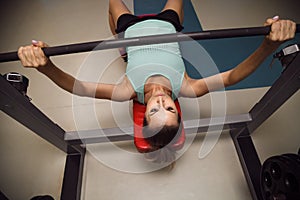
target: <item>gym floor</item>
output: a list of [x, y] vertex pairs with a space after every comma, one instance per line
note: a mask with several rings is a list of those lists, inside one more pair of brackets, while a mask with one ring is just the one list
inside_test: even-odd
[[[113, 200], [126, 199], [217, 199], [244, 200], [252, 199], [234, 147], [228, 132], [224, 131], [212, 151], [200, 160], [198, 154], [206, 133], [198, 133], [192, 144], [177, 162], [173, 171], [163, 170], [146, 173], [131, 173], [117, 170], [115, 166], [135, 167], [139, 162], [132, 160], [127, 160], [120, 154], [115, 152], [109, 144], [98, 144], [88, 145], [85, 161], [82, 191], [82, 200], [107, 199]], [[62, 1], [45, 1], [39, 0], [1, 3], [1, 23], [1, 41], [0, 52], [14, 51], [21, 45], [29, 44], [32, 39], [45, 41], [52, 46], [112, 38], [107, 21], [108, 1], [89, 0], [85, 1], [74, 0]], [[1, 112], [0, 145], [0, 189], [9, 199], [20, 200], [43, 194], [49, 194], [59, 200], [65, 162], [65, 154]], [[18, 62], [0, 63], [0, 74], [14, 71], [26, 75], [30, 80], [28, 95], [33, 99], [32, 103], [66, 131], [105, 128], [120, 126], [125, 127], [131, 125], [131, 103], [113, 103], [106, 101], [75, 97], [60, 89], [35, 70], [21, 68]], [[191, 0], [203, 30], [243, 27], [261, 26], [266, 18], [278, 15], [283, 18], [289, 18], [299, 23], [300, 17], [296, 10], [299, 6], [293, 0], [279, 1], [270, 0], [266, 1], [246, 1], [230, 0], [225, 2], [220, 0]], [[298, 151], [300, 140], [299, 133], [298, 112], [300, 104], [300, 96], [299, 91], [254, 133], [253, 138], [262, 162], [268, 157], [288, 152], [294, 153]], [[105, 50], [105, 51], [55, 57], [53, 61], [65, 71], [83, 79], [88, 79], [91, 73], [103, 74], [94, 78], [103, 82], [117, 82], [122, 76], [126, 66], [118, 56], [118, 50]], [[247, 113], [264, 94], [269, 87], [260, 87], [212, 93], [196, 100], [180, 99], [184, 120], [210, 117], [212, 113], [213, 101], [226, 93], [226, 115]], [[136, 152], [132, 142], [119, 142], [114, 145], [126, 152]], [[128, 7], [134, 11], [133, 0], [125, 0]], [[102, 161], [107, 158], [111, 163]], [[104, 63], [108, 67], [103, 70]], [[192, 139], [195, 134], [187, 137]], [[212, 132], [211, 135], [219, 133]]]

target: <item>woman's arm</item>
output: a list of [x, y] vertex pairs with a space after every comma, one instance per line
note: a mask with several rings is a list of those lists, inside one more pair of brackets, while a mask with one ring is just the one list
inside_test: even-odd
[[209, 77], [197, 80], [191, 79], [188, 81], [190, 86], [194, 92], [194, 96], [198, 97], [203, 95], [211, 91], [217, 90], [221, 88], [236, 84], [247, 77], [257, 69], [268, 56], [272, 54], [282, 43], [294, 37], [296, 29], [296, 24], [289, 20], [279, 20], [277, 16], [272, 19], [268, 19], [264, 25], [271, 25], [271, 32], [265, 38], [261, 45], [247, 58], [242, 62], [234, 68], [228, 71]]
[[49, 78], [56, 84], [63, 89], [69, 92], [80, 96], [84, 96], [97, 98], [102, 99], [108, 99], [118, 101], [123, 101], [128, 100], [133, 96], [133, 91], [129, 85], [127, 80], [125, 77], [124, 81], [119, 84], [109, 84], [93, 83], [81, 81], [76, 79], [72, 76], [59, 69], [50, 59], [45, 56], [41, 48], [47, 46], [46, 44], [40, 41], [33, 41], [31, 46], [20, 47], [18, 51], [18, 55], [21, 61], [23, 66], [29, 68], [34, 68], [45, 75]]
[[268, 56], [272, 54], [282, 43], [288, 40], [293, 38], [295, 36], [296, 24], [289, 20], [278, 20], [278, 18], [274, 18], [272, 19], [268, 19], [265, 25], [272, 25], [270, 34], [267, 36], [257, 50], [235, 68], [227, 72], [224, 72], [223, 76], [225, 88], [227, 86], [233, 85], [239, 82], [248, 76], [256, 70]]

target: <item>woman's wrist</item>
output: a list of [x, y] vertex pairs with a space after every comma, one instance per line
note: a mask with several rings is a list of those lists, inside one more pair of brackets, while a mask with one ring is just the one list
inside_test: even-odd
[[277, 50], [275, 49], [278, 49], [282, 43], [283, 42], [280, 42], [272, 41], [267, 38], [265, 38], [262, 43], [261, 47], [266, 51], [270, 53], [271, 53], [275, 51]]
[[44, 74], [48, 71], [51, 70], [51, 69], [54, 65], [49, 58], [45, 61], [45, 64], [36, 68], [38, 71]]

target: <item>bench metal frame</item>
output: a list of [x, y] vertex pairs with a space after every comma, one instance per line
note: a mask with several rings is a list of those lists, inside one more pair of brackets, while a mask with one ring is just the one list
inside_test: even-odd
[[[84, 138], [81, 133], [79, 138], [77, 132], [66, 132], [44, 114], [0, 75], [0, 96], [1, 110], [14, 119], [19, 122], [56, 147], [66, 153], [66, 162], [61, 194], [61, 199], [74, 199], [79, 200], [81, 196], [81, 189], [84, 166], [85, 148], [85, 144], [104, 142], [108, 140], [113, 141], [133, 140], [133, 128], [124, 129], [114, 128], [101, 130], [104, 135], [95, 137], [93, 132], [98, 130], [88, 130], [84, 132]], [[251, 137], [251, 134], [297, 91], [300, 86], [300, 55], [298, 54], [290, 65], [283, 71], [281, 75], [256, 105], [246, 114], [230, 116], [226, 116], [225, 124], [214, 124], [213, 127], [220, 130], [228, 129], [231, 135], [252, 196], [254, 200], [259, 200], [263, 199], [260, 187], [260, 172], [262, 165], [257, 153]], [[187, 134], [207, 131], [209, 126], [211, 128], [210, 119], [201, 119], [199, 125], [195, 126], [193, 120], [184, 122]]]

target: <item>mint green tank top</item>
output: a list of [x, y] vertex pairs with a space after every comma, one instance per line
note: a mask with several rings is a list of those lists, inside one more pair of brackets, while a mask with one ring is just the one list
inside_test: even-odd
[[[137, 95], [137, 98], [139, 102], [144, 104], [144, 86], [146, 82], [149, 77], [157, 75], [161, 75], [165, 77], [170, 81], [172, 89], [172, 97], [174, 100], [178, 97], [184, 76], [185, 69], [178, 42], [168, 43], [148, 45], [128, 47], [127, 48], [128, 59], [126, 73], [127, 77], [131, 83]], [[176, 33], [176, 29], [171, 23], [164, 21], [160, 20], [156, 20], [150, 19], [135, 24], [129, 27], [125, 32], [125, 38], [153, 35]]]

